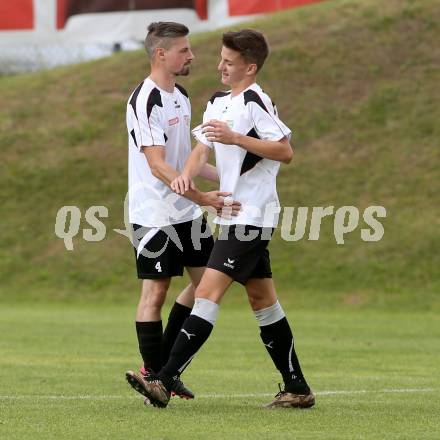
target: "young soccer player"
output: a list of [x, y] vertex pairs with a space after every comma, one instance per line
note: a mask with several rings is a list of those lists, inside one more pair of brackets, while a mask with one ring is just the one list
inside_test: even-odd
[[262, 34], [253, 30], [224, 33], [219, 68], [222, 83], [230, 87], [230, 91], [215, 93], [208, 102], [202, 125], [192, 131], [199, 142], [191, 154], [182, 173], [170, 185], [179, 194], [185, 194], [192, 188], [192, 178], [197, 175], [207, 162], [210, 151], [214, 150], [220, 179], [220, 190], [229, 192], [242, 203], [242, 209], [235, 218], [228, 219], [217, 218], [224, 229], [214, 246], [205, 271], [195, 293], [195, 304], [191, 313], [184, 323], [173, 347], [168, 361], [157, 375], [138, 380], [138, 391], [147, 396], [154, 405], [160, 407], [167, 406], [174, 383], [210, 335], [218, 315], [220, 301], [231, 283], [237, 281], [244, 285], [251, 305], [259, 325], [261, 338], [273, 362], [282, 375], [284, 387], [266, 407], [310, 407], [315, 404], [315, 398], [304, 377], [294, 347], [294, 342], [290, 325], [278, 300], [273, 282], [267, 245], [278, 222], [279, 204], [276, 188], [276, 176], [281, 162], [289, 163], [294, 155], [289, 140], [292, 131], [278, 118], [276, 107], [256, 82], [256, 75], [263, 65], [269, 51], [266, 40]]

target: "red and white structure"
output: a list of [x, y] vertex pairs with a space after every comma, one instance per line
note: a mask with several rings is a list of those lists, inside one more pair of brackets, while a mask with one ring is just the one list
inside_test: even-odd
[[[177, 21], [186, 24], [192, 32], [216, 29], [262, 14], [318, 2], [324, 0], [1, 0], [0, 5], [0, 71], [7, 72], [9, 63], [9, 70], [28, 70], [87, 59], [109, 54], [116, 43], [124, 48], [137, 47], [145, 37], [147, 25], [153, 21]], [[24, 66], [20, 69], [20, 57], [26, 55], [30, 59], [32, 53], [36, 54], [33, 68]]]

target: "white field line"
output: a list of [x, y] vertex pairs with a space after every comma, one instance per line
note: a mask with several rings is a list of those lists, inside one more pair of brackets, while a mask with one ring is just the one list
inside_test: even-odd
[[[0, 400], [105, 400], [130, 399], [139, 398], [139, 396], [133, 395], [70, 395], [72, 396], [63, 395], [0, 395]], [[349, 395], [380, 393], [425, 393], [436, 392], [439, 390], [432, 388], [411, 388], [407, 389], [393, 389], [371, 390], [337, 390], [321, 391], [315, 392], [315, 395], [320, 396]], [[201, 394], [196, 396], [196, 398], [207, 398], [211, 399], [222, 398], [236, 398], [259, 397], [267, 397], [274, 396], [275, 393], [249, 393], [245, 394]]]

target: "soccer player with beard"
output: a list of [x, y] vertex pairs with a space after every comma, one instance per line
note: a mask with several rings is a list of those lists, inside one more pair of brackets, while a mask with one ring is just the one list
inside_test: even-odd
[[222, 83], [230, 87], [229, 91], [215, 93], [208, 102], [202, 125], [192, 131], [199, 142], [192, 152], [181, 175], [170, 184], [177, 194], [187, 194], [193, 185], [192, 180], [206, 165], [210, 151], [215, 150], [216, 164], [220, 179], [220, 190], [229, 192], [242, 203], [242, 210], [232, 219], [217, 218], [217, 223], [222, 224], [222, 232], [214, 246], [205, 271], [195, 293], [195, 303], [190, 316], [186, 319], [171, 351], [169, 359], [158, 374], [138, 382], [138, 390], [150, 399], [156, 407], [167, 407], [173, 385], [211, 333], [218, 314], [220, 301], [233, 280], [243, 284], [260, 328], [260, 336], [275, 366], [282, 375], [284, 387], [267, 406], [268, 408], [287, 407], [310, 407], [315, 404], [315, 398], [304, 377], [294, 346], [294, 341], [290, 325], [278, 300], [271, 272], [268, 245], [274, 229], [277, 225], [280, 208], [276, 187], [276, 178], [281, 162], [289, 163], [294, 155], [290, 143], [291, 130], [279, 119], [276, 108], [270, 98], [256, 82], [256, 75], [263, 65], [269, 51], [266, 40], [261, 33], [248, 29], [237, 32], [229, 32], [223, 35], [223, 44], [219, 67]]
[[[145, 45], [151, 60], [151, 73], [134, 91], [128, 100], [126, 119], [129, 143], [129, 220], [132, 225], [133, 240], [138, 278], [143, 280], [141, 294], [136, 315], [136, 327], [139, 349], [143, 360], [140, 375], [132, 371], [126, 372], [126, 379], [136, 389], [139, 380], [159, 371], [168, 359], [170, 351], [185, 319], [189, 316], [194, 302], [194, 288], [198, 285], [212, 249], [213, 241], [209, 228], [199, 206], [212, 206], [219, 211], [224, 205], [224, 199], [231, 193], [218, 191], [202, 192], [193, 185], [184, 197], [173, 192], [170, 187], [171, 182], [181, 173], [191, 151], [190, 127], [191, 109], [189, 98], [184, 88], [176, 83], [176, 76], [188, 76], [190, 64], [194, 57], [188, 39], [189, 28], [181, 24], [172, 22], [157, 22], [149, 25]], [[172, 277], [182, 275], [185, 266], [192, 282], [180, 293], [170, 312], [167, 325], [164, 332], [161, 319], [161, 311]], [[171, 392], [183, 398], [194, 398], [193, 393], [177, 378], [171, 388]], [[198, 174], [206, 178], [218, 181], [217, 169], [207, 164]], [[239, 203], [233, 203], [233, 216], [239, 209]], [[192, 234], [197, 241], [193, 243]]]

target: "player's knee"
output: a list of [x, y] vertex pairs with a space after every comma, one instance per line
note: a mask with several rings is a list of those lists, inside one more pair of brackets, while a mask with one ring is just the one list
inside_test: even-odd
[[198, 298], [198, 297], [201, 298], [209, 299], [209, 295], [210, 293], [208, 289], [204, 286], [202, 284], [198, 284], [195, 289], [195, 297]]
[[196, 287], [195, 292], [195, 299], [200, 298], [207, 299], [214, 302], [218, 302], [219, 294], [215, 289], [209, 288], [202, 283]]
[[261, 294], [251, 295], [248, 294], [248, 298], [250, 306], [251, 306], [252, 310], [256, 311], [269, 307], [274, 304], [274, 300], [277, 300], [271, 296], [267, 295], [263, 295], [260, 293]]
[[149, 308], [157, 309], [161, 309], [165, 301], [168, 288], [166, 285], [161, 284], [155, 285], [148, 285], [148, 289], [144, 289], [142, 296], [142, 303], [144, 307]]
[[267, 301], [265, 295], [262, 294], [260, 290], [254, 289], [247, 289], [247, 293], [249, 302], [251, 307], [253, 310], [257, 310], [265, 306], [265, 305]]
[[265, 307], [267, 301], [263, 298], [257, 297], [253, 297], [249, 296], [248, 298], [250, 305], [253, 310], [258, 310]]
[[150, 308], [161, 309], [165, 301], [165, 298], [166, 294], [160, 293], [152, 294], [148, 295], [146, 299], [145, 300], [145, 306]]

